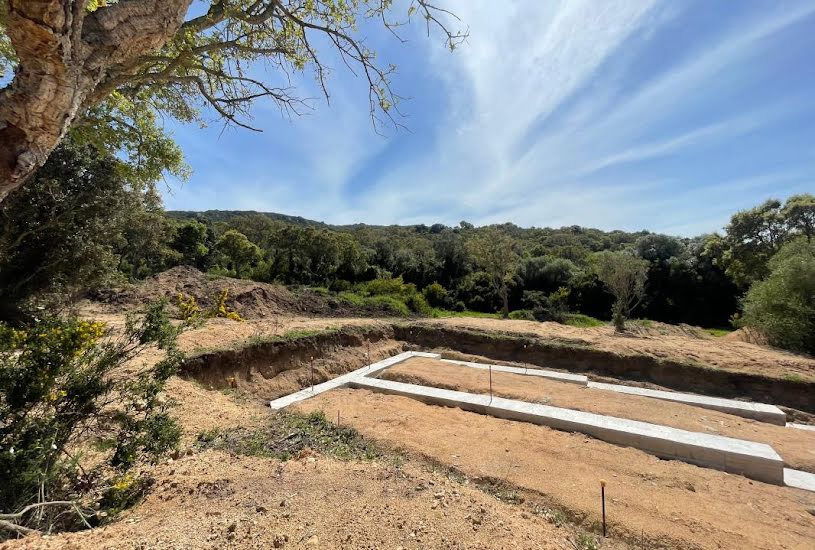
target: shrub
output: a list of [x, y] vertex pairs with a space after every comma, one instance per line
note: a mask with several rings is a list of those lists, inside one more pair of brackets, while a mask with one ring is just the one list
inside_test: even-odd
[[432, 315], [432, 309], [423, 295], [417, 292], [407, 298], [405, 302], [408, 308], [413, 312], [422, 315]]
[[587, 328], [599, 326], [603, 326], [605, 324], [603, 321], [587, 315], [576, 313], [566, 314], [564, 324], [581, 328]]
[[365, 300], [365, 304], [371, 304], [375, 306], [382, 307], [391, 311], [396, 315], [405, 316], [409, 316], [411, 312], [407, 305], [402, 301], [391, 296], [374, 296]]
[[515, 320], [527, 320], [534, 321], [535, 317], [532, 311], [527, 309], [520, 310], [516, 310], [509, 313], [509, 318]]
[[561, 287], [556, 291], [548, 294], [538, 291], [525, 291], [523, 301], [528, 305], [532, 307], [532, 314], [534, 319], [542, 322], [547, 321], [553, 321], [561, 323], [565, 322], [568, 314], [568, 301], [570, 292], [568, 288]]
[[369, 281], [363, 285], [364, 292], [372, 296], [398, 296], [405, 299], [416, 292], [416, 287], [412, 284], [405, 284], [401, 276], [396, 278], [380, 278]]
[[[0, 510], [7, 512], [20, 510], [33, 503], [73, 500], [73, 509], [104, 509], [109, 487], [132, 488], [139, 486], [136, 482], [121, 485], [124, 476], [140, 463], [155, 461], [177, 445], [181, 430], [170, 417], [161, 393], [168, 378], [175, 372], [183, 357], [176, 347], [176, 336], [182, 327], [172, 327], [162, 304], [150, 306], [142, 318], [129, 317], [123, 334], [118, 339], [107, 333], [101, 323], [75, 320], [43, 319], [19, 330], [0, 324], [0, 471], [4, 480], [0, 487]], [[66, 514], [64, 508], [47, 505], [14, 519], [24, 533], [26, 529], [47, 530], [80, 526], [78, 514]], [[148, 368], [122, 376], [116, 371], [150, 345], [165, 351], [165, 358]], [[94, 442], [100, 452], [88, 460], [77, 450]], [[99, 520], [98, 512], [88, 511], [82, 519]]]
[[224, 287], [221, 291], [212, 309], [207, 312], [207, 317], [217, 317], [226, 318], [241, 322], [245, 320], [235, 311], [231, 309], [226, 305], [226, 301], [228, 298], [228, 289]]
[[349, 281], [341, 279], [337, 279], [331, 283], [329, 289], [334, 292], [342, 292], [351, 291], [352, 285]]
[[765, 280], [753, 284], [743, 301], [743, 315], [738, 321], [739, 326], [754, 328], [767, 337], [771, 344], [791, 350], [815, 353], [815, 244], [802, 237], [784, 245], [781, 249], [769, 262], [770, 274]]
[[447, 302], [448, 292], [442, 285], [437, 282], [435, 282], [423, 289], [423, 295], [430, 306], [437, 307], [444, 307]]
[[463, 301], [459, 300], [454, 304], [453, 309], [454, 311], [458, 312], [462, 312], [466, 311], [466, 305]]

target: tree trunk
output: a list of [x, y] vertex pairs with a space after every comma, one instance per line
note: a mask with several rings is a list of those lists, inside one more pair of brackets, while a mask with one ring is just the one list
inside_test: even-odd
[[501, 295], [503, 303], [502, 310], [502, 317], [505, 319], [509, 317], [508, 291], [506, 284], [501, 286]]
[[192, 0], [128, 0], [87, 13], [84, 0], [8, 0], [7, 31], [19, 60], [13, 81], [0, 92], [0, 202], [43, 164], [85, 108], [105, 98], [93, 96], [97, 87], [143, 55], [160, 48], [176, 33]]

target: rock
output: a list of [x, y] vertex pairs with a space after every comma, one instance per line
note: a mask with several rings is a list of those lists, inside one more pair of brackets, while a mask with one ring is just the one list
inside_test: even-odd
[[306, 546], [313, 547], [318, 547], [319, 545], [319, 541], [318, 536], [314, 535], [306, 541]]
[[228, 532], [233, 533], [237, 530], [237, 523], [238, 522], [234, 521], [227, 527]]
[[273, 541], [272, 543], [274, 548], [282, 548], [288, 540], [288, 536], [284, 534], [278, 534], [274, 536]]

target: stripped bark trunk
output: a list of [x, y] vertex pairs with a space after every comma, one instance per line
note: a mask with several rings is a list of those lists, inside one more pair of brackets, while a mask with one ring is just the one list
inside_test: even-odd
[[86, 0], [8, 0], [7, 32], [15, 49], [19, 62], [12, 82], [0, 92], [0, 202], [12, 191], [21, 185], [48, 157], [85, 108], [102, 99], [93, 92], [103, 83], [145, 54], [160, 48], [178, 31], [192, 0], [124, 0], [88, 14], [85, 9]]

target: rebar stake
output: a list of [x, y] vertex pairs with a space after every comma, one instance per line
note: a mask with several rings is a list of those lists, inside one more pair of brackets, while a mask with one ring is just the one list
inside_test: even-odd
[[489, 368], [489, 381], [490, 401], [490, 405], [491, 403], [493, 398], [492, 385], [492, 366], [490, 363]]
[[605, 498], [605, 489], [606, 483], [605, 479], [600, 481], [601, 487], [602, 514], [602, 519], [603, 535], [604, 539], [606, 536], [606, 521]]

